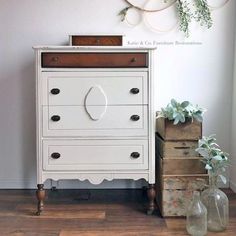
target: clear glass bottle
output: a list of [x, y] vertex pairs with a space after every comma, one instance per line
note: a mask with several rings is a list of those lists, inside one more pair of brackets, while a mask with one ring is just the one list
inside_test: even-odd
[[206, 208], [201, 201], [200, 197], [200, 193], [198, 191], [194, 191], [193, 194], [193, 198], [187, 210], [187, 215], [186, 213], [187, 218], [187, 222], [186, 227], [188, 233], [193, 236], [203, 236], [207, 234], [207, 212]]
[[229, 218], [229, 203], [227, 195], [217, 187], [217, 183], [218, 175], [215, 174], [211, 172], [209, 172], [209, 188], [208, 188], [202, 192], [201, 199], [204, 205], [206, 206], [208, 214], [207, 215], [207, 226], [209, 231], [219, 232], [225, 230], [228, 224]]

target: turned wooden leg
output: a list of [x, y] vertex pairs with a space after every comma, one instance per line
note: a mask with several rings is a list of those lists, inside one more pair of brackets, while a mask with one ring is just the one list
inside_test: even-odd
[[149, 202], [147, 210], [147, 214], [150, 215], [152, 214], [155, 208], [155, 198], [156, 194], [155, 189], [155, 185], [153, 184], [149, 184], [149, 187], [147, 191], [147, 194]]
[[38, 191], [37, 189], [36, 194], [38, 202], [36, 215], [40, 215], [42, 213], [44, 205], [45, 193], [44, 186], [43, 184], [39, 184], [37, 185]]

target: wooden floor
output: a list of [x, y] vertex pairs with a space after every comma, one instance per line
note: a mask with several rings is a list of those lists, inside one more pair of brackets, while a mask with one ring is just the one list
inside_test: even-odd
[[[154, 235], [161, 236], [173, 236], [187, 235], [185, 228], [185, 219], [180, 219], [174, 218], [164, 219], [159, 216], [158, 209], [152, 217], [145, 214], [145, 204], [147, 200], [143, 190], [62, 190], [54, 191], [48, 190], [44, 214], [40, 216], [35, 216], [34, 213], [36, 209], [35, 191], [29, 190], [0, 190], [0, 236], [10, 235], [19, 236], [25, 235], [30, 236], [42, 235], [43, 236], [53, 236], [57, 235], [64, 236], [88, 236], [92, 235], [105, 236], [114, 236], [119, 235], [126, 236], [139, 236], [137, 235], [148, 236]], [[236, 236], [236, 195], [230, 190], [226, 190], [230, 200], [230, 223], [227, 230], [223, 233], [208, 233], [208, 235], [215, 235]]]

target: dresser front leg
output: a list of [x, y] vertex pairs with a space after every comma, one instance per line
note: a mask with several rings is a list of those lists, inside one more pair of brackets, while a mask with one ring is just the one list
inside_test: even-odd
[[149, 187], [147, 191], [148, 200], [149, 200], [147, 211], [147, 214], [150, 215], [152, 214], [155, 208], [155, 198], [156, 194], [155, 189], [155, 185], [153, 184], [149, 184]]
[[44, 205], [45, 194], [44, 185], [45, 184], [38, 184], [37, 187], [38, 188], [36, 192], [36, 194], [38, 202], [36, 215], [38, 215], [38, 216], [42, 213]]

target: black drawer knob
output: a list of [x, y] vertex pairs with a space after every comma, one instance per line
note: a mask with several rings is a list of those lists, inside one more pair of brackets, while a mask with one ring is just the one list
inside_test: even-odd
[[132, 152], [131, 155], [131, 157], [135, 158], [139, 158], [140, 157], [140, 153], [136, 152]]
[[140, 117], [139, 115], [132, 115], [131, 118], [131, 120], [136, 121], [137, 121], [141, 118]]
[[129, 91], [133, 94], [138, 94], [139, 93], [139, 89], [137, 88], [133, 88]]
[[60, 120], [60, 116], [56, 115], [53, 115], [51, 118], [52, 121], [56, 122]]
[[51, 94], [56, 95], [60, 93], [60, 89], [56, 88], [52, 88], [54, 89], [51, 89]]
[[135, 57], [131, 59], [131, 61], [132, 63], [137, 61], [137, 59]]
[[57, 159], [60, 158], [61, 154], [60, 156], [60, 153], [55, 152], [51, 154], [51, 156], [53, 159]]

